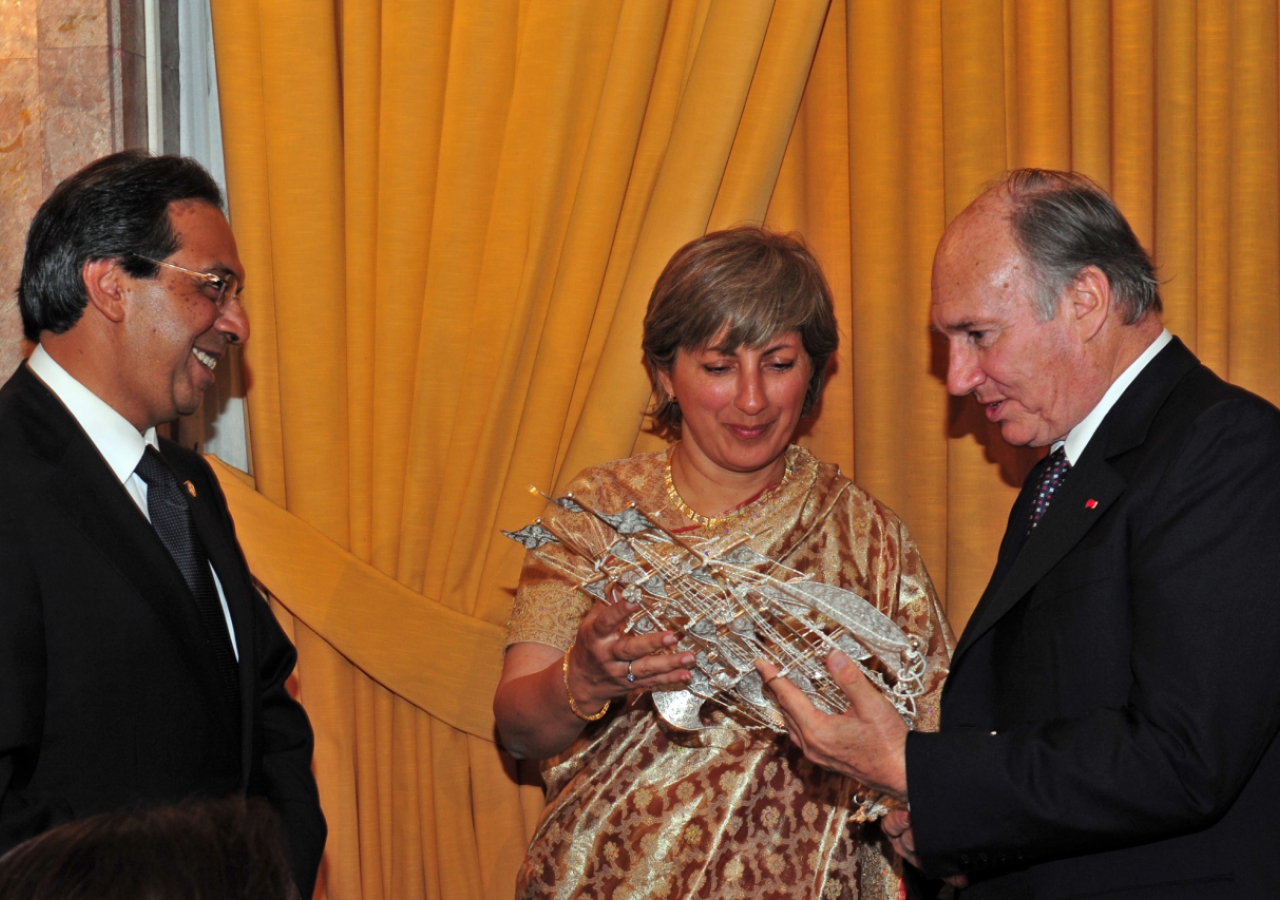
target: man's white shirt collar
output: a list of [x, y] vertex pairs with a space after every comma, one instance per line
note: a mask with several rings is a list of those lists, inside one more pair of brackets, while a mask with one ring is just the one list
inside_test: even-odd
[[67, 408], [96, 447], [120, 482], [125, 483], [133, 473], [148, 444], [158, 449], [158, 440], [154, 426], [142, 435], [118, 412], [73, 377], [43, 349], [39, 344], [28, 361], [29, 367], [50, 389]]
[[1065, 440], [1054, 444], [1052, 450], [1065, 445], [1066, 457], [1073, 466], [1077, 463], [1093, 435], [1110, 410], [1141, 372], [1172, 339], [1171, 333], [1166, 328], [1146, 349], [1111, 385], [1098, 403], [1083, 420], [1070, 430]]

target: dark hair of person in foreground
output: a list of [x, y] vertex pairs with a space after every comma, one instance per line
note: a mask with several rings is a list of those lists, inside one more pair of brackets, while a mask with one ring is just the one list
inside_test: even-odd
[[67, 823], [17, 846], [0, 859], [0, 898], [7, 900], [297, 900], [283, 848], [280, 827], [273, 811], [264, 801], [230, 798], [98, 815]]

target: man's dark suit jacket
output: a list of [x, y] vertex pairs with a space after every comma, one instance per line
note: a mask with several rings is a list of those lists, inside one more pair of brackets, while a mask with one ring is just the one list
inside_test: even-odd
[[71, 414], [24, 363], [0, 392], [0, 852], [59, 823], [105, 811], [241, 792], [267, 798], [281, 818], [292, 870], [302, 896], [310, 898], [327, 833], [311, 767], [313, 736], [306, 714], [285, 689], [297, 655], [250, 579], [221, 490], [206, 463], [196, 454], [164, 441], [161, 451], [179, 477], [195, 486], [191, 513], [225, 593], [238, 644], [241, 710], [237, 720], [220, 690], [213, 655], [204, 638], [194, 600], [178, 568], [158, 536]]
[[909, 735], [907, 777], [916, 841], [927, 873], [970, 872], [974, 883], [962, 897], [1105, 898], [1109, 900], [1243, 900], [1280, 897], [1280, 585], [1280, 410], [1215, 377], [1176, 339], [1155, 357], [1113, 407], [1062, 484], [1037, 528], [1023, 542], [1038, 465], [1014, 506], [995, 573], [956, 649], [943, 699], [941, 733]]

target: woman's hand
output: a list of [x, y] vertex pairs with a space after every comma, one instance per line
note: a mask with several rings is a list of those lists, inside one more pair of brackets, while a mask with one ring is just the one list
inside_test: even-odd
[[[667, 631], [646, 635], [622, 634], [621, 627], [640, 607], [621, 601], [614, 592], [611, 603], [597, 603], [584, 617], [569, 655], [568, 684], [580, 713], [589, 716], [599, 712], [607, 702], [637, 689], [686, 684], [692, 677], [688, 667], [694, 663], [694, 654], [662, 652], [677, 643], [675, 635]], [[522, 641], [507, 648], [501, 678], [494, 700], [494, 713], [501, 743], [516, 758], [547, 758], [563, 751], [579, 737], [586, 723], [572, 710], [565, 695], [564, 653], [546, 644]]]
[[615, 588], [612, 603], [597, 603], [581, 621], [576, 642], [569, 653], [569, 685], [576, 702], [584, 713], [591, 714], [599, 710], [606, 701], [623, 696], [638, 688], [651, 688], [688, 683], [691, 678], [690, 668], [695, 658], [692, 652], [670, 653], [660, 652], [676, 645], [677, 637], [670, 630], [643, 635], [622, 633], [621, 629], [629, 618], [641, 609], [638, 605], [618, 599]]

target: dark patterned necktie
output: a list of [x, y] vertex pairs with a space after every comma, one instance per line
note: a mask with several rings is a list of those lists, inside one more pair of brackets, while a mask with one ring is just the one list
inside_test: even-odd
[[148, 445], [135, 471], [148, 484], [147, 501], [151, 522], [179, 568], [195, 599], [198, 615], [208, 643], [213, 653], [221, 687], [238, 722], [240, 708], [238, 669], [225, 617], [204, 546], [193, 526], [187, 500], [174, 473], [157, 450]]
[[1054, 494], [1060, 485], [1071, 465], [1065, 454], [1065, 444], [1053, 452], [1047, 459], [1048, 464], [1042, 473], [1036, 487], [1027, 533], [1031, 533], [1043, 516], [1049, 505]]

